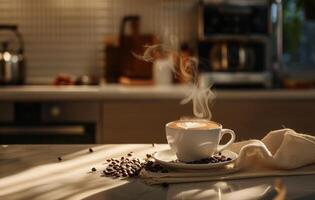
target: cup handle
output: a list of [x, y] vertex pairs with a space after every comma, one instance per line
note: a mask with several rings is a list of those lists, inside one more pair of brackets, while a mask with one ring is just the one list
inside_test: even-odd
[[227, 129], [222, 129], [221, 134], [221, 136], [220, 141], [225, 134], [229, 134], [231, 135], [231, 139], [225, 144], [223, 145], [219, 145], [217, 151], [217, 152], [221, 152], [222, 151], [231, 145], [235, 140], [235, 134], [233, 130]]

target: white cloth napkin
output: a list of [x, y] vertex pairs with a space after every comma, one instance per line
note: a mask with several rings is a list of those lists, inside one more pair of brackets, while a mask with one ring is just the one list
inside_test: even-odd
[[249, 140], [235, 143], [231, 145], [229, 149], [239, 155], [238, 158], [234, 164], [222, 169], [217, 169], [202, 171], [178, 171], [173, 170], [168, 173], [159, 173], [142, 170], [140, 176], [149, 184], [170, 183], [191, 182], [202, 181], [235, 179], [248, 178], [267, 176], [279, 176], [300, 175], [315, 174], [315, 136], [297, 133], [291, 129], [282, 129], [269, 132], [262, 140]]

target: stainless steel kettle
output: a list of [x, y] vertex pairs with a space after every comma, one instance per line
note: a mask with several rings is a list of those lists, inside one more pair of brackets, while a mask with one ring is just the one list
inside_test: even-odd
[[17, 39], [19, 47], [15, 50], [9, 49], [10, 43], [7, 41], [0, 42], [0, 85], [20, 85], [25, 83], [25, 59], [23, 54], [24, 52], [24, 46], [23, 39], [16, 25], [0, 25], [0, 31], [5, 30], [12, 31], [15, 35]]

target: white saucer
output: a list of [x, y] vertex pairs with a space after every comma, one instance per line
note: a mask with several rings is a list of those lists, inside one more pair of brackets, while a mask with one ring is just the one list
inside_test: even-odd
[[232, 163], [237, 159], [238, 155], [235, 153], [231, 151], [227, 150], [222, 151], [221, 153], [225, 156], [231, 158], [231, 160], [223, 162], [216, 163], [200, 164], [190, 164], [177, 161], [178, 162], [171, 162], [178, 159], [177, 158], [175, 152], [169, 149], [165, 150], [164, 150], [154, 153], [152, 156], [155, 160], [158, 163], [163, 166], [176, 169], [208, 169], [224, 167], [225, 166]]

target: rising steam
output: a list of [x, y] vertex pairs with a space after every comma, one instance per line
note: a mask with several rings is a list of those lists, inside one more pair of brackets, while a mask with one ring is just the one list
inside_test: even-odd
[[185, 104], [192, 101], [193, 105], [193, 113], [196, 118], [207, 119], [211, 119], [212, 115], [209, 106], [210, 101], [212, 101], [215, 97], [214, 93], [210, 90], [211, 86], [203, 86], [199, 83], [198, 59], [194, 57], [185, 57], [181, 56], [175, 51], [170, 48], [160, 44], [155, 44], [157, 45], [146, 46], [143, 55], [134, 54], [137, 58], [143, 60], [147, 62], [153, 62], [161, 56], [166, 57], [171, 57], [174, 61], [175, 65], [171, 69], [175, 74], [178, 77], [182, 80], [186, 82], [190, 82], [192, 86], [192, 90], [190, 94], [181, 101], [181, 104]]

